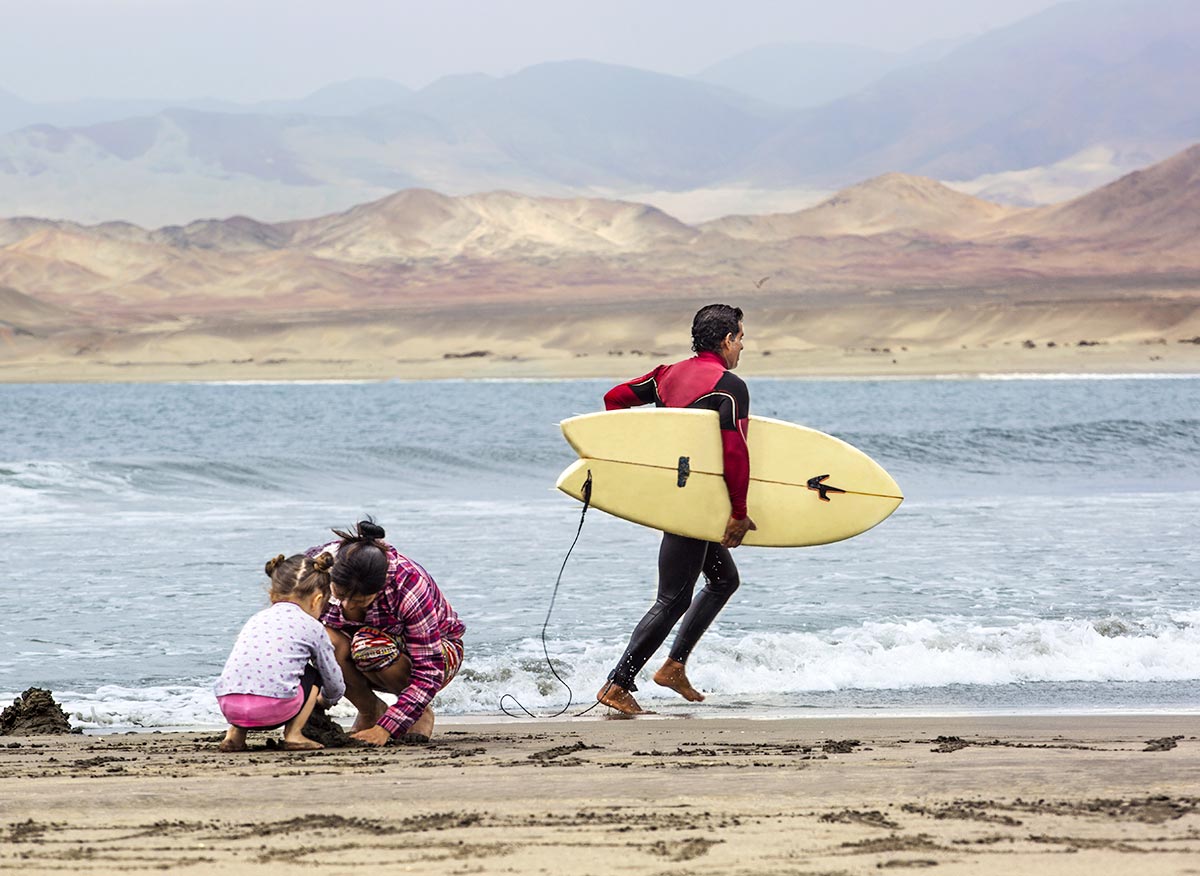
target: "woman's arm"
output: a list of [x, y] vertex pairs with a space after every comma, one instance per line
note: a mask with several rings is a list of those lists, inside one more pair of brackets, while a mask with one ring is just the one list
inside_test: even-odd
[[398, 569], [398, 575], [404, 575], [404, 582], [401, 586], [397, 614], [404, 623], [403, 633], [404, 649], [411, 661], [409, 684], [377, 723], [395, 737], [402, 735], [419, 719], [442, 686], [445, 668], [437, 606], [430, 588], [425, 585], [425, 578], [417, 568]]

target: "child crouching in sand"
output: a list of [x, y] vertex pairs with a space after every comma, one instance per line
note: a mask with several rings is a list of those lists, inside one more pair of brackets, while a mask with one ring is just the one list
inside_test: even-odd
[[280, 555], [266, 563], [265, 570], [271, 580], [270, 607], [254, 615], [242, 629], [215, 687], [219, 708], [231, 725], [219, 748], [223, 753], [246, 750], [246, 730], [284, 728], [284, 750], [312, 750], [324, 747], [301, 732], [319, 701], [327, 708], [338, 701], [346, 689], [329, 636], [318, 619], [329, 597], [332, 556], [326, 552], [312, 559], [300, 554], [286, 559]]

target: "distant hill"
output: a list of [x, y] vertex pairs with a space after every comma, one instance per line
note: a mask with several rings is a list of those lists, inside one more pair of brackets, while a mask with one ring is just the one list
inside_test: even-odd
[[409, 190], [337, 215], [279, 226], [288, 230], [290, 244], [320, 256], [347, 257], [360, 261], [382, 258], [402, 258], [561, 255], [576, 252], [623, 252], [654, 249], [658, 245], [691, 241], [698, 232], [666, 214], [646, 205], [594, 199], [537, 199], [504, 191], [454, 198], [426, 190]]
[[1087, 196], [1053, 208], [1016, 209], [973, 198], [926, 178], [890, 173], [847, 188], [814, 207], [789, 214], [727, 217], [693, 227], [645, 204], [604, 199], [535, 197], [503, 191], [457, 197], [415, 188], [317, 218], [273, 224], [242, 217], [144, 229], [128, 223], [81, 224], [40, 219], [0, 219], [0, 284], [49, 302], [88, 309], [161, 308], [171, 312], [245, 305], [321, 307], [367, 295], [388, 297], [450, 282], [455, 295], [481, 295], [499, 275], [507, 286], [549, 289], [569, 277], [625, 289], [659, 281], [685, 289], [700, 275], [709, 283], [740, 283], [769, 274], [791, 283], [837, 278], [839, 283], [958, 281], [993, 282], [999, 278], [1200, 269], [1200, 145], [1158, 165], [1130, 175]]
[[[19, 334], [30, 335], [49, 328], [60, 328], [68, 325], [75, 315], [67, 308], [48, 304], [8, 287], [0, 286], [0, 329], [7, 328]], [[0, 343], [4, 343], [5, 335], [0, 330]]]
[[733, 216], [705, 223], [704, 228], [738, 238], [757, 240], [782, 240], [800, 236], [874, 235], [895, 231], [917, 231], [968, 237], [984, 226], [1013, 213], [1012, 209], [957, 192], [931, 179], [893, 173], [875, 178], [840, 191], [831, 198], [811, 208], [794, 213], [759, 216]]
[[[1200, 4], [1190, 0], [1092, 0], [1063, 4], [955, 47], [933, 47], [894, 59], [845, 47], [767, 46], [707, 69], [702, 81], [587, 61], [541, 64], [501, 78], [476, 74], [448, 77], [415, 92], [387, 80], [356, 80], [329, 86], [299, 100], [241, 106], [204, 99], [170, 107], [154, 102], [87, 101], [41, 107], [0, 91], [0, 129], [17, 117], [29, 124], [0, 135], [0, 202], [8, 213], [90, 222], [121, 219], [152, 227], [241, 214], [264, 223], [329, 214], [409, 188], [425, 188], [453, 196], [500, 189], [554, 197], [596, 196], [651, 198], [692, 191], [747, 192], [790, 188], [829, 191], [891, 171], [949, 181], [1019, 204], [1046, 203], [1045, 193], [1072, 195], [1200, 140], [1200, 119], [1194, 96], [1200, 72]], [[833, 97], [830, 102], [802, 109], [781, 106]], [[1078, 156], [1111, 155], [1101, 167]]]
[[891, 73], [860, 93], [799, 114], [744, 161], [733, 177], [780, 184], [821, 179], [836, 183], [895, 170], [947, 180], [970, 179], [984, 174], [1051, 164], [1098, 143], [1116, 146], [1146, 142], [1173, 143], [1177, 149], [1200, 138], [1200, 121], [1193, 93], [1200, 74], [1200, 5], [1189, 0], [1066, 2], [1008, 27], [992, 31], [950, 52], [942, 60]]
[[1169, 159], [1144, 170], [1132, 173], [1091, 193], [1063, 204], [1034, 211], [1014, 217], [1010, 228], [1021, 233], [1079, 238], [1105, 237], [1111, 240], [1143, 241], [1161, 249], [1181, 244], [1200, 250], [1200, 145], [1196, 145]]
[[720, 175], [732, 157], [743, 154], [781, 122], [784, 113], [726, 89], [679, 78], [586, 61], [540, 65], [500, 79], [483, 76], [449, 77], [416, 93], [350, 116], [216, 112], [172, 108], [149, 116], [68, 129], [40, 125], [0, 136], [0, 201], [22, 213], [92, 221], [119, 218], [150, 225], [185, 222], [199, 215], [220, 216], [241, 213], [266, 221], [336, 211], [405, 187], [427, 187], [453, 194], [501, 188], [564, 196], [586, 188], [641, 186], [685, 190]]
[[170, 109], [182, 109], [208, 112], [255, 115], [303, 114], [321, 116], [347, 116], [406, 99], [413, 91], [398, 83], [384, 79], [353, 79], [325, 86], [300, 99], [263, 101], [245, 104], [208, 98], [167, 100], [117, 100], [96, 98], [44, 103], [30, 102], [0, 88], [0, 134], [35, 125], [45, 125], [53, 127], [86, 127], [137, 117], [155, 115]]
[[778, 43], [758, 47], [723, 60], [704, 69], [695, 78], [716, 85], [724, 86], [775, 104], [798, 109], [818, 106], [857, 92], [899, 65], [900, 54], [856, 46], [815, 43]]
[[[39, 380], [48, 362], [69, 380], [76, 366], [111, 368], [117, 380], [164, 373], [191, 380], [205, 374], [278, 376], [277, 364], [303, 360], [308, 375], [386, 374], [401, 363], [468, 355], [519, 363], [542, 352], [569, 362], [603, 349], [611, 355], [661, 349], [659, 338], [697, 300], [735, 300], [754, 309], [756, 341], [801, 359], [814, 349], [895, 357], [919, 345], [928, 352], [1009, 345], [1022, 350], [1069, 344], [1123, 343], [1125, 361], [1164, 362], [1200, 333], [1200, 227], [1200, 145], [1057, 208], [1016, 209], [989, 204], [926, 178], [890, 173], [847, 188], [815, 207], [789, 214], [728, 217], [693, 227], [647, 205], [609, 199], [537, 197], [502, 191], [456, 197], [416, 188], [312, 219], [269, 224], [242, 216], [147, 229], [128, 223], [84, 224], [31, 218], [0, 219], [0, 367]], [[588, 373], [606, 373], [598, 361]]]
[[713, 64], [701, 71], [694, 78], [741, 92], [767, 102], [796, 109], [816, 107], [856, 93], [887, 74], [903, 68], [934, 61], [949, 52], [958, 41], [947, 40], [926, 44], [908, 52], [890, 52], [858, 46], [809, 42], [777, 43], [759, 46]]

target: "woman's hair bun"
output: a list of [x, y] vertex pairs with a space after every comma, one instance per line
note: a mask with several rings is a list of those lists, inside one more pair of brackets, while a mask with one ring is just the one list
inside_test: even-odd
[[370, 539], [381, 539], [385, 537], [385, 529], [372, 520], [368, 519], [367, 520], [359, 521], [357, 525], [357, 532], [360, 537]]
[[356, 523], [353, 532], [336, 528], [331, 530], [343, 544], [370, 542], [375, 542], [385, 537], [385, 530], [375, 522], [370, 516]]
[[334, 563], [334, 557], [328, 552], [323, 552], [312, 560], [313, 567], [317, 573], [324, 573], [328, 571]]
[[285, 562], [286, 558], [283, 554], [280, 554], [265, 563], [265, 571], [268, 576], [272, 576], [274, 572], [281, 563]]

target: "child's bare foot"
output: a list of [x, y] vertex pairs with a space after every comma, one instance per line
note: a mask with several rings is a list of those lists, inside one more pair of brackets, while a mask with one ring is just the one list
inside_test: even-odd
[[615, 683], [609, 682], [597, 693], [596, 698], [599, 703], [629, 715], [645, 713], [631, 693]]
[[365, 712], [360, 710], [349, 732], [351, 734], [372, 728], [377, 725], [378, 719], [387, 711], [388, 706], [382, 699], [375, 697], [373, 708], [369, 711]]
[[672, 659], [668, 658], [660, 669], [654, 674], [653, 679], [655, 683], [673, 690], [690, 702], [701, 702], [706, 698], [693, 687], [687, 678], [684, 664]]
[[282, 745], [283, 750], [290, 751], [302, 751], [317, 750], [325, 748], [322, 744], [302, 736], [298, 738], [285, 738]]
[[218, 750], [225, 753], [244, 751], [248, 750], [246, 742], [246, 732], [244, 729], [231, 726], [228, 729], [225, 737], [219, 745]]

